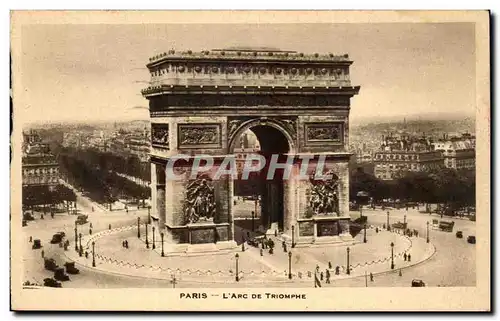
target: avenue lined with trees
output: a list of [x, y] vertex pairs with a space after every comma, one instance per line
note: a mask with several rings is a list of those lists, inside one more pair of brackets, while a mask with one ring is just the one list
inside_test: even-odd
[[455, 214], [456, 211], [467, 207], [475, 207], [475, 171], [460, 171], [452, 169], [443, 169], [427, 172], [400, 172], [397, 178], [391, 181], [386, 181], [378, 179], [374, 176], [365, 172], [362, 168], [358, 167], [351, 171], [350, 184], [350, 195], [351, 201], [355, 201], [359, 192], [367, 192], [373, 199], [374, 203], [381, 203], [384, 199], [400, 200], [403, 204], [412, 202], [440, 204], [446, 209], [447, 214]]
[[144, 200], [150, 197], [150, 188], [135, 182], [118, 174], [119, 173], [138, 178], [144, 179], [149, 173], [136, 156], [131, 156], [127, 158], [114, 154], [102, 152], [92, 149], [62, 148], [58, 156], [58, 159], [61, 173], [71, 185], [86, 192], [87, 196], [98, 203], [111, 205], [120, 198], [142, 200], [144, 206]]

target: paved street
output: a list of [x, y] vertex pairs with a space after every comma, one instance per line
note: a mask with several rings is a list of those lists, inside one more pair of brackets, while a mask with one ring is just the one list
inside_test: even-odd
[[[467, 243], [465, 238], [469, 235], [475, 235], [475, 222], [457, 219], [453, 233], [431, 230], [430, 238], [437, 251], [430, 259], [416, 266], [404, 268], [400, 277], [397, 269], [405, 266], [402, 257], [396, 258], [396, 271], [380, 274], [374, 265], [357, 266], [349, 278], [341, 277], [332, 277], [332, 283], [324, 286], [410, 286], [412, 278], [422, 279], [429, 286], [475, 286], [475, 246]], [[263, 286], [270, 275], [273, 287], [300, 286], [304, 287], [313, 286], [312, 280], [305, 277], [308, 270], [313, 270], [316, 264], [325, 269], [329, 260], [334, 266], [345, 265], [345, 247], [339, 247], [295, 249], [292, 262], [295, 280], [298, 271], [302, 271], [304, 277], [297, 286], [297, 279], [293, 285], [286, 279], [288, 258], [283, 251], [280, 244], [276, 241], [275, 255], [264, 254], [264, 258], [260, 257], [260, 249], [248, 247], [244, 253], [240, 253], [240, 271], [247, 273], [253, 271], [252, 282], [247, 280], [236, 283], [232, 277], [228, 277], [227, 281], [208, 283], [202, 279], [184, 276], [180, 273], [176, 274], [176, 287], [254, 287]], [[234, 253], [194, 258], [160, 258], [158, 239], [156, 251], [145, 249], [144, 240], [137, 240], [136, 228], [131, 228], [123, 234], [102, 238], [97, 241], [97, 251], [102, 255], [139, 264], [143, 261], [147, 264], [154, 265], [159, 262], [172, 269], [201, 268], [234, 273], [234, 261]], [[25, 280], [42, 282], [44, 278], [52, 276], [51, 272], [44, 270], [40, 250], [32, 250], [28, 240], [30, 236], [41, 239], [46, 256], [56, 258], [60, 266], [66, 259], [63, 254], [63, 249], [49, 243], [51, 237], [55, 232], [64, 231], [71, 242], [69, 250], [74, 252], [74, 216], [63, 213], [56, 215], [53, 220], [49, 216], [43, 220], [38, 219], [23, 229], [26, 241], [24, 260], [25, 271]], [[121, 268], [108, 268], [105, 272], [80, 266], [81, 274], [72, 277], [72, 281], [64, 287], [171, 287], [172, 272], [159, 278], [120, 275]], [[350, 265], [362, 264], [388, 256], [390, 239], [395, 238], [395, 254], [408, 250], [409, 243], [399, 234], [383, 231], [377, 234], [373, 228], [367, 232], [368, 243], [351, 247]], [[135, 225], [138, 214], [144, 219], [148, 216], [146, 209], [138, 212], [104, 212], [98, 211], [89, 213], [89, 219], [93, 224], [93, 232], [106, 231], [111, 223], [113, 229], [118, 227]], [[416, 247], [411, 251], [415, 261], [426, 253], [417, 253], [415, 249], [425, 247], [426, 222], [439, 216], [404, 210], [390, 210], [390, 223], [401, 221], [406, 213], [409, 229], [417, 229], [420, 233], [421, 238], [411, 238]], [[368, 216], [369, 225], [380, 226], [387, 221], [386, 211], [364, 209], [363, 214]], [[130, 241], [133, 251], [121, 248], [121, 242], [125, 238]], [[374, 272], [374, 281], [365, 282], [364, 272]], [[78, 226], [84, 235], [88, 234], [89, 224]], [[458, 230], [463, 230], [464, 239], [457, 239], [454, 233]], [[266, 272], [266, 277], [256, 277], [256, 271]], [[387, 270], [387, 261], [380, 265]], [[351, 216], [356, 217], [360, 212], [352, 212]], [[357, 242], [361, 241], [362, 233], [357, 236]], [[144, 273], [153, 276], [155, 271]], [[139, 249], [143, 254], [136, 255]]]

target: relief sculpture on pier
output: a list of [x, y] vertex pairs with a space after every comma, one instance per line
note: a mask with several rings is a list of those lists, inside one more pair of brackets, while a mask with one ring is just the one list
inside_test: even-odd
[[208, 178], [198, 178], [188, 183], [186, 190], [186, 196], [184, 204], [184, 209], [185, 221], [188, 223], [211, 222], [214, 218], [216, 207], [214, 187]]

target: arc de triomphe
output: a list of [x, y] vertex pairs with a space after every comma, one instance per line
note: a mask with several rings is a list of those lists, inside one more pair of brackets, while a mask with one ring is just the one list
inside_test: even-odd
[[[359, 86], [352, 87], [348, 70], [352, 62], [347, 55], [309, 54], [265, 48], [234, 48], [197, 52], [188, 51], [180, 52], [172, 50], [153, 57], [147, 65], [151, 75], [150, 86], [141, 92], [149, 100], [152, 134], [151, 162], [152, 216], [158, 229], [164, 233], [169, 243], [176, 244], [178, 249], [209, 248], [222, 249], [234, 246], [233, 197], [234, 182], [232, 178], [214, 179], [209, 172], [193, 179], [172, 180], [168, 178], [166, 165], [169, 159], [179, 154], [194, 156], [199, 154], [212, 155], [216, 168], [224, 158], [234, 154], [235, 143], [246, 130], [250, 130], [258, 137], [263, 155], [278, 154], [309, 158], [312, 164], [322, 156], [326, 161], [324, 172], [333, 173], [333, 178], [325, 182], [311, 180], [271, 180], [261, 184], [261, 230], [270, 233], [277, 229], [286, 241], [293, 239], [297, 245], [326, 242], [352, 242], [349, 232], [349, 197], [348, 148], [350, 99], [359, 92]], [[174, 172], [189, 174], [191, 161], [176, 161]], [[299, 172], [299, 163], [293, 163], [292, 176]]]

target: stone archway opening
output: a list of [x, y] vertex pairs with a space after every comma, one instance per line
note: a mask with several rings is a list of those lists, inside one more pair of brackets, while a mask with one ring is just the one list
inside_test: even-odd
[[[285, 223], [285, 187], [286, 183], [283, 179], [283, 169], [277, 169], [272, 177], [268, 177], [270, 163], [273, 156], [278, 158], [278, 162], [284, 162], [285, 157], [291, 150], [290, 143], [281, 130], [270, 125], [257, 123], [245, 129], [235, 136], [230, 152], [235, 154], [239, 174], [238, 179], [234, 181], [233, 197], [235, 221], [240, 226], [252, 231], [270, 234], [283, 232]], [[248, 156], [253, 153], [264, 157], [266, 166], [258, 172], [252, 172], [247, 179], [242, 179], [242, 173]]]

